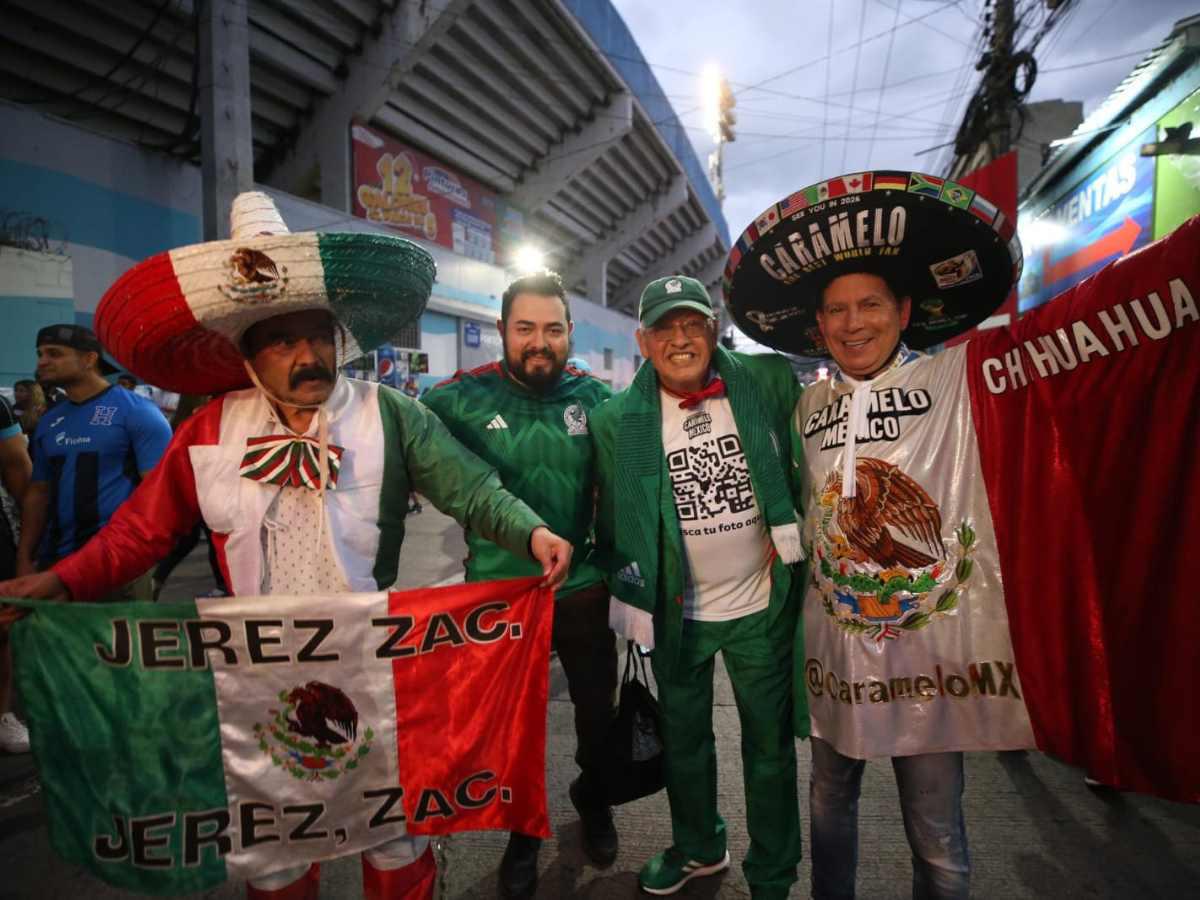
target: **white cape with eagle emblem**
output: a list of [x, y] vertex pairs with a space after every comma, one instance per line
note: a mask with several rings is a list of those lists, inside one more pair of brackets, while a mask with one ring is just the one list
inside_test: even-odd
[[803, 445], [805, 536], [811, 567], [804, 603], [805, 673], [813, 733], [849, 757], [870, 758], [944, 751], [1023, 748], [1036, 746], [1015, 665], [998, 555], [973, 420], [964, 346], [930, 357], [917, 354], [871, 381], [866, 415], [856, 434], [856, 497], [842, 497], [843, 454], [853, 387], [835, 376], [804, 391], [795, 416], [796, 440]]

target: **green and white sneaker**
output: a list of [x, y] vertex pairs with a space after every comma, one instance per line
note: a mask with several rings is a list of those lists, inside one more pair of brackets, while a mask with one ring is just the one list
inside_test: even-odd
[[694, 878], [712, 875], [727, 869], [731, 862], [727, 851], [720, 860], [710, 863], [689, 859], [674, 847], [670, 847], [646, 863], [639, 874], [639, 885], [644, 892], [655, 895], [670, 895], [680, 890], [686, 883]]

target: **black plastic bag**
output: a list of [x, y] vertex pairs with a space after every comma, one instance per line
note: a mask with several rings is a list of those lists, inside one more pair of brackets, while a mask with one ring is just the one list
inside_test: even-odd
[[661, 732], [661, 717], [658, 703], [650, 689], [645, 660], [639, 653], [634, 642], [629, 640], [625, 668], [621, 686], [618, 711], [608, 733], [608, 762], [605, 772], [606, 800], [611, 805], [620, 805], [655, 793], [665, 787], [664, 750]]

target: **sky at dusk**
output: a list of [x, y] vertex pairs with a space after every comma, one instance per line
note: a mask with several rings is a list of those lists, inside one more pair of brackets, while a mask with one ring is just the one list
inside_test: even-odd
[[[613, 0], [688, 131], [703, 165], [714, 145], [704, 129], [700, 102], [700, 73], [706, 64], [715, 64], [730, 82], [737, 98], [737, 140], [725, 147], [725, 214], [733, 238], [770, 203], [801, 187], [846, 172], [878, 168], [914, 169], [941, 173], [949, 161], [950, 148], [921, 152], [951, 140], [980, 75], [974, 67], [980, 56], [983, 0], [761, 0], [737, 4], [712, 0]], [[1177, 20], [1200, 12], [1197, 0], [1074, 0], [1060, 24], [1045, 36], [1035, 54], [1040, 70], [1028, 100], [1082, 100], [1086, 116], [1110, 93], [1148, 51], [1165, 39]], [[1018, 0], [1018, 50], [1035, 34], [1046, 14], [1041, 0]]]

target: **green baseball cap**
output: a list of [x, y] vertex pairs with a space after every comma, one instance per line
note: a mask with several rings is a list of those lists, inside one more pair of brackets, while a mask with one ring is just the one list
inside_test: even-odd
[[639, 320], [644, 327], [651, 326], [669, 312], [682, 308], [695, 310], [713, 318], [715, 314], [710, 296], [702, 283], [696, 279], [681, 275], [671, 275], [651, 281], [642, 292], [639, 303]]

